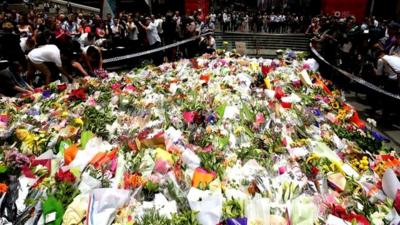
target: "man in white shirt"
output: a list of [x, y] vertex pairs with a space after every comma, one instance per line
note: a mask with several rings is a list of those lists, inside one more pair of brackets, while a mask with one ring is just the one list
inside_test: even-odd
[[[160, 37], [158, 33], [157, 25], [152, 22], [151, 23], [151, 18], [147, 17], [146, 17], [144, 26], [140, 21], [139, 23], [146, 32], [146, 34], [148, 41], [150, 49], [154, 49], [160, 47], [161, 47], [161, 41]], [[153, 60], [154, 64], [158, 65], [162, 63], [162, 52], [157, 52], [153, 54]]]
[[164, 20], [161, 18], [157, 18], [153, 15], [151, 15], [151, 17], [152, 23], [153, 23], [157, 26], [157, 30], [160, 37], [163, 33], [163, 27], [162, 29], [163, 25], [162, 27]]
[[[389, 92], [396, 94], [399, 94], [399, 86], [400, 64], [400, 57], [396, 56], [386, 55], [383, 49], [376, 54], [378, 58], [376, 73], [377, 76], [384, 76], [383, 80], [384, 82], [384, 89]], [[390, 116], [393, 111], [398, 109], [394, 106], [398, 103], [390, 98], [383, 98], [382, 101], [383, 101], [382, 122], [383, 125], [391, 125], [391, 118]]]
[[398, 93], [399, 91], [399, 85], [400, 63], [400, 57], [392, 55], [386, 55], [384, 51], [379, 51], [377, 54], [378, 59], [376, 72], [377, 76], [385, 76], [385, 89], [393, 93]]
[[38, 70], [44, 75], [45, 79], [45, 84], [48, 85], [52, 80], [52, 76], [51, 72], [49, 68], [45, 63], [54, 63], [62, 74], [71, 80], [73, 79], [64, 69], [62, 64], [60, 51], [56, 45], [48, 44], [44, 44], [30, 51], [28, 55], [29, 62], [28, 79], [30, 83], [32, 81], [32, 77], [35, 71]]

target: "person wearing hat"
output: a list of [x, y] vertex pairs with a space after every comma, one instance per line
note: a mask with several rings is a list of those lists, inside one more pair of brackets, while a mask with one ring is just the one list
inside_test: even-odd
[[[161, 47], [161, 39], [158, 33], [157, 25], [153, 23], [150, 17], [146, 17], [145, 20], [145, 24], [142, 24], [142, 22], [139, 22], [139, 24], [146, 32], [147, 39], [149, 44], [149, 48], [152, 49], [157, 49], [155, 48]], [[160, 52], [156, 52], [152, 56], [154, 64], [158, 65], [162, 63], [162, 54], [161, 56]]]

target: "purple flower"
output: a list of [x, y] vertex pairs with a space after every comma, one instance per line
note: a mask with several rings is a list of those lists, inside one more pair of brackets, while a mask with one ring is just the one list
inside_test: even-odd
[[247, 218], [234, 218], [236, 219], [231, 218], [226, 220], [227, 224], [228, 225], [247, 225]]
[[14, 150], [6, 152], [5, 157], [5, 161], [9, 164], [16, 168], [21, 168], [25, 165], [29, 165], [30, 161], [28, 157], [21, 153], [16, 150]]
[[38, 110], [36, 108], [32, 108], [28, 110], [27, 114], [31, 116], [35, 116], [40, 114]]
[[288, 53], [288, 57], [293, 59], [296, 58], [296, 53], [293, 51], [289, 51]]
[[320, 109], [314, 109], [313, 112], [316, 116], [321, 116], [321, 113]]
[[46, 99], [47, 98], [49, 98], [52, 94], [53, 93], [49, 90], [45, 90], [44, 92], [43, 90], [42, 97]]
[[208, 114], [206, 121], [211, 124], [214, 124], [216, 121], [216, 116], [214, 114], [210, 114], [209, 116]]
[[386, 142], [390, 142], [390, 140], [388, 138], [377, 131], [372, 131], [371, 133], [375, 140], [379, 141], [383, 142], [382, 141]]

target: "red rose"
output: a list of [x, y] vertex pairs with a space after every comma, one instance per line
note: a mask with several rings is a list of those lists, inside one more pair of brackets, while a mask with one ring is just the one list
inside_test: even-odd
[[292, 103], [288, 102], [282, 102], [281, 105], [282, 107], [288, 109], [292, 107]]
[[319, 170], [316, 166], [312, 166], [311, 171], [311, 172], [313, 176], [317, 176], [319, 172]]
[[65, 89], [66, 91], [67, 85], [65, 82], [64, 84], [58, 85], [57, 86], [57, 90], [60, 92], [64, 91]]
[[35, 88], [34, 91], [35, 93], [39, 93], [43, 92], [43, 88]]
[[55, 180], [59, 182], [61, 182], [74, 183], [76, 179], [74, 175], [68, 170], [69, 171], [64, 171], [61, 169], [59, 169], [57, 173], [55, 175]]
[[362, 215], [351, 212], [350, 213], [345, 210], [342, 206], [334, 204], [333, 203], [330, 207], [331, 211], [332, 211], [332, 215], [336, 216], [345, 220], [349, 222], [351, 222], [354, 220], [358, 221], [357, 222], [357, 224], [366, 225], [370, 225], [370, 224], [367, 218], [366, 218]]
[[276, 87], [275, 90], [275, 98], [279, 99], [280, 100], [283, 96], [284, 98], [285, 94], [282, 88], [280, 87]]
[[396, 197], [394, 203], [394, 207], [399, 214], [400, 212], [400, 188], [397, 192]]
[[273, 67], [271, 66], [272, 67], [268, 66], [262, 65], [261, 71], [262, 69], [262, 74], [265, 76], [272, 71], [273, 71]]
[[150, 134], [151, 130], [152, 129], [148, 128], [144, 130], [139, 133], [137, 137], [139, 140], [143, 140], [143, 139], [147, 138], [148, 134]]
[[74, 89], [76, 90], [72, 90], [69, 96], [69, 99], [73, 100], [77, 100], [86, 101], [87, 98], [86, 93], [84, 89]]

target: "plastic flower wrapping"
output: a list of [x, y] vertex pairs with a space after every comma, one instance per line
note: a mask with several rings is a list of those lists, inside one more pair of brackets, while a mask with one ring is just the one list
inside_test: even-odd
[[123, 73], [109, 73], [105, 79], [85, 78], [70, 84], [52, 83], [49, 87], [36, 90], [35, 94], [21, 98], [2, 98], [0, 104], [0, 205], [1, 224], [104, 225], [159, 225], [163, 224], [184, 225], [287, 225], [400, 224], [400, 160], [396, 150], [386, 146], [387, 138], [376, 130], [376, 123], [373, 119], [362, 120], [352, 106], [346, 103], [343, 94], [318, 74], [318, 65], [314, 60], [296, 56], [296, 52], [287, 52], [278, 60], [255, 59], [226, 54], [222, 56], [207, 55], [191, 60], [184, 60], [155, 67], [148, 66]]

